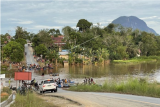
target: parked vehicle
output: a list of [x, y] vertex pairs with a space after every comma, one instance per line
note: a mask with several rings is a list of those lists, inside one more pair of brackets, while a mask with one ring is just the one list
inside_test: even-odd
[[49, 91], [54, 92], [52, 91], [57, 92], [57, 87], [58, 86], [55, 81], [54, 83], [54, 80], [50, 79], [45, 79], [47, 80], [43, 80], [41, 83], [40, 85], [39, 83], [39, 87], [40, 93], [44, 93], [45, 91]]
[[26, 95], [26, 91], [25, 86], [21, 85], [23, 86], [20, 88], [20, 94], [22, 95]]

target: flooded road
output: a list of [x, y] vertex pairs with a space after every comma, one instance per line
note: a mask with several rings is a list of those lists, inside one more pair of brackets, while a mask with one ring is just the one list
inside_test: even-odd
[[[55, 73], [57, 72], [64, 76], [65, 78], [82, 79], [85, 77], [92, 77], [96, 79], [99, 78], [109, 78], [111, 77], [116, 78], [130, 76], [145, 77], [149, 77], [150, 79], [157, 80], [159, 83], [160, 81], [160, 61], [156, 61], [158, 62], [143, 63], [139, 64], [110, 64], [102, 66], [88, 65], [83, 65], [79, 66], [75, 65], [66, 67], [58, 67], [56, 68], [57, 70], [54, 69], [50, 71], [51, 72]], [[49, 71], [47, 71], [44, 73], [48, 74], [49, 72]], [[37, 74], [38, 76], [38, 73]]]
[[[125, 78], [129, 76], [138, 77], [149, 77], [150, 80], [155, 80], [159, 82], [160, 82], [160, 61], [156, 61], [158, 62], [143, 63], [139, 64], [114, 64], [100, 65], [94, 66], [96, 65], [82, 65], [76, 66], [78, 65], [72, 65], [67, 67], [63, 67], [57, 66], [52, 69], [43, 71], [36, 71], [32, 70], [29, 72], [32, 72], [32, 79], [34, 78], [38, 81], [40, 81], [44, 79], [52, 78], [57, 79], [57, 78], [66, 79], [70, 79], [76, 82], [82, 83], [85, 77], [90, 78], [88, 77], [93, 77], [95, 82], [101, 84], [106, 80], [111, 78], [120, 79]], [[33, 57], [33, 51], [31, 46], [25, 45], [25, 52], [27, 52], [26, 59], [27, 60], [26, 63], [29, 64], [38, 64]], [[59, 76], [55, 76], [55, 77], [48, 75], [51, 73], [49, 72], [55, 73], [59, 73]], [[45, 72], [45, 77], [41, 76], [42, 72]], [[14, 78], [11, 79], [15, 84], [14, 79]], [[9, 80], [9, 78], [6, 78], [6, 80]], [[7, 81], [6, 84], [8, 83]]]

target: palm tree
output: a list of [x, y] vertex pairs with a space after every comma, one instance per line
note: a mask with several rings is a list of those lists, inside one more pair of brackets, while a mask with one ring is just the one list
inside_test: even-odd
[[59, 54], [54, 50], [51, 50], [47, 52], [47, 56], [46, 57], [50, 60], [52, 60], [52, 63], [54, 58], [56, 61], [56, 66], [57, 64], [57, 59], [59, 58]]

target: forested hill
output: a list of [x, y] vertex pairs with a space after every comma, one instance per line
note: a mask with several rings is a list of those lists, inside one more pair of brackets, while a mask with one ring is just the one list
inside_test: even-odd
[[149, 33], [154, 33], [156, 36], [157, 34], [153, 29], [148, 27], [146, 23], [142, 20], [134, 16], [128, 16], [130, 17], [124, 16], [122, 16], [112, 21], [113, 24], [119, 24], [123, 26], [124, 27], [129, 27], [133, 29], [133, 30], [138, 29], [142, 31], [145, 31]]

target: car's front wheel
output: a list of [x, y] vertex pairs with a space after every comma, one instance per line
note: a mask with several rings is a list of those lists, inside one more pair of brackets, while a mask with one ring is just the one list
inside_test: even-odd
[[54, 92], [57, 92], [57, 86], [56, 89], [55, 88]]

